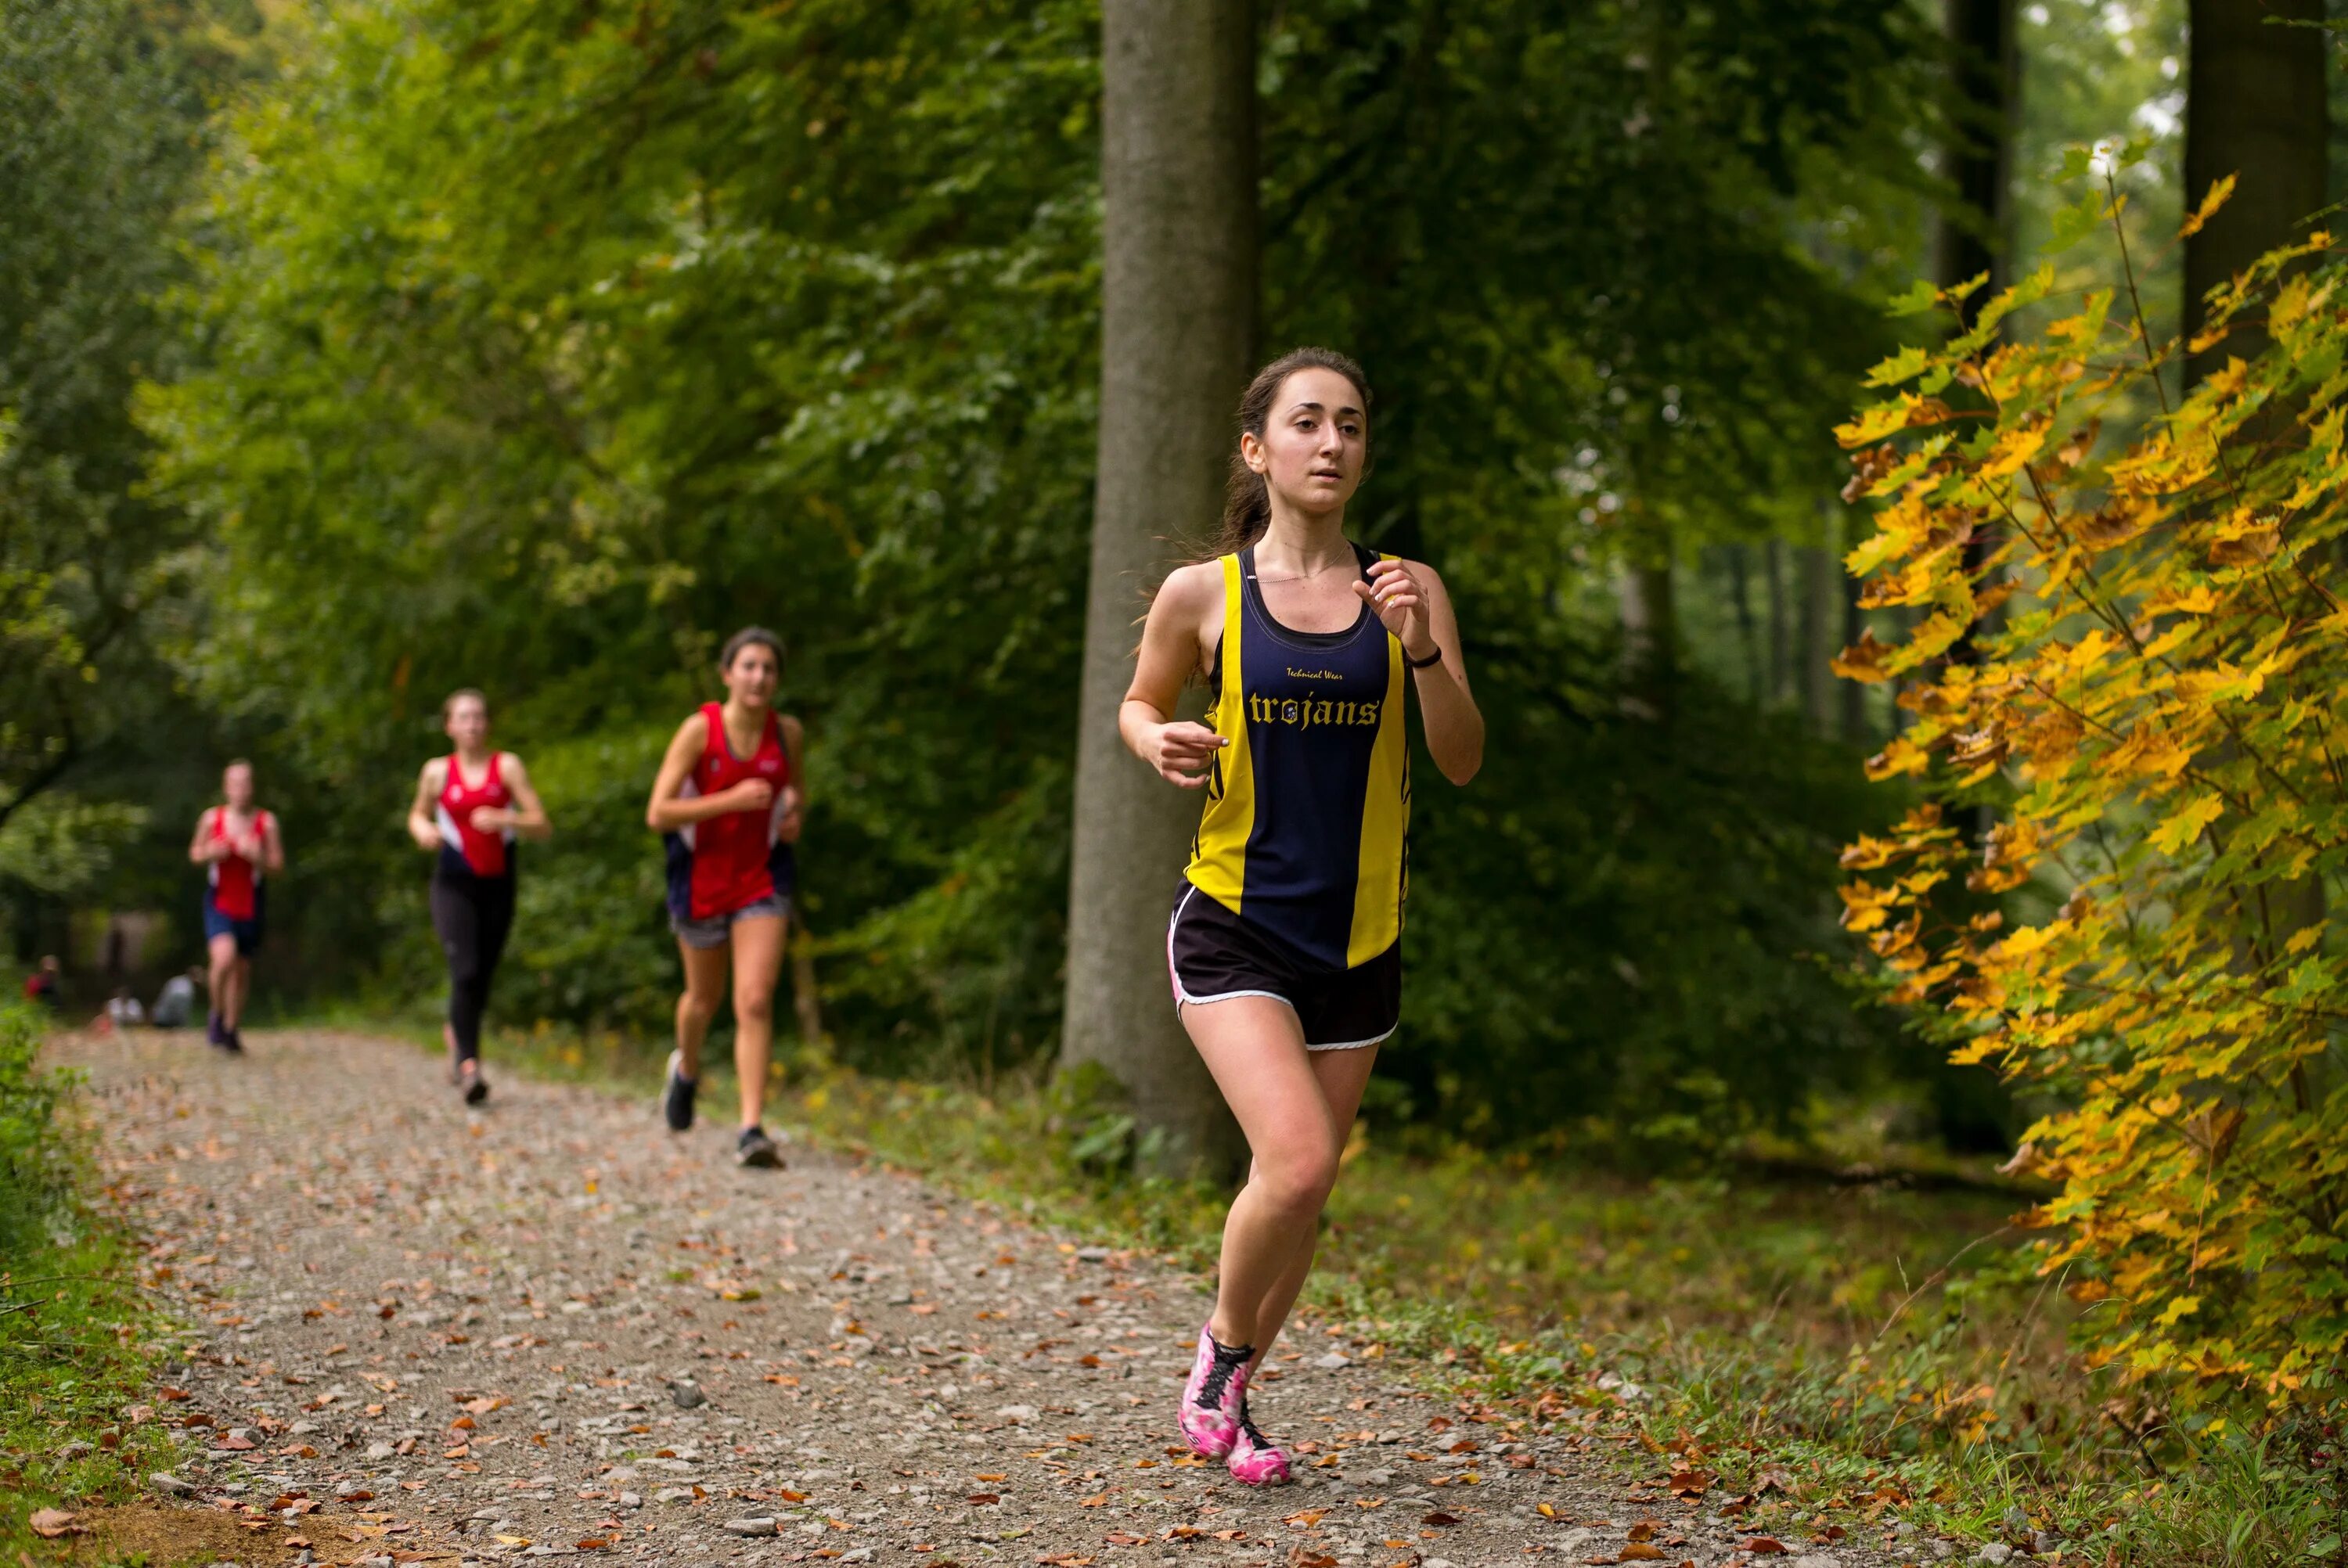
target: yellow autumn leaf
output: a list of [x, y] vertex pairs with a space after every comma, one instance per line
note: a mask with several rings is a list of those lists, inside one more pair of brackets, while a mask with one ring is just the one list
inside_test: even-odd
[[2161, 823], [2149, 836], [2149, 842], [2165, 854], [2175, 855], [2199, 837], [2204, 830], [2223, 814], [2223, 802], [2213, 791], [2196, 796]]

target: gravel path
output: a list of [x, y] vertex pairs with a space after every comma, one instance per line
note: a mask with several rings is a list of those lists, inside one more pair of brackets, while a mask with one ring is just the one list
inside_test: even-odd
[[[269, 1538], [335, 1563], [582, 1556], [690, 1568], [783, 1563], [1148, 1564], [1461, 1568], [1516, 1562], [1740, 1562], [1735, 1522], [1608, 1470], [1586, 1438], [1470, 1421], [1314, 1329], [1284, 1345], [1257, 1399], [1258, 1418], [1296, 1454], [1298, 1484], [1253, 1492], [1180, 1449], [1172, 1408], [1207, 1302], [1200, 1282], [1148, 1259], [1043, 1233], [894, 1175], [793, 1145], [785, 1172], [738, 1170], [723, 1127], [668, 1134], [651, 1102], [496, 1073], [493, 1102], [470, 1112], [440, 1085], [438, 1061], [405, 1046], [335, 1034], [255, 1034], [244, 1060], [224, 1059], [182, 1035], [64, 1042], [61, 1054], [90, 1072], [116, 1179], [155, 1240], [151, 1256], [207, 1333], [202, 1350], [171, 1372], [156, 1409], [193, 1427], [207, 1452], [178, 1473], [206, 1504], [270, 1517]], [[1856, 1568], [1874, 1553], [1790, 1542], [1768, 1563]]]

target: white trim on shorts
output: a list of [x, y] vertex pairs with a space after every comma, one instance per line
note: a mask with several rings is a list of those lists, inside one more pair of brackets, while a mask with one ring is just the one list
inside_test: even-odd
[[1313, 1052], [1362, 1049], [1378, 1046], [1398, 1030], [1398, 1021], [1395, 1027], [1376, 1037], [1354, 1041], [1314, 1043], [1307, 1042], [1306, 1049]]
[[[1174, 956], [1174, 936], [1179, 918], [1198, 889], [1195, 885], [1189, 887], [1169, 918], [1167, 939], [1167, 951], [1169, 977], [1175, 992], [1178, 1013], [1183, 1005], [1203, 1005], [1246, 997], [1260, 997], [1278, 1001], [1298, 1013], [1294, 1000], [1272, 990], [1241, 989], [1201, 997], [1190, 995], [1183, 987]], [[1304, 1042], [1308, 1051], [1361, 1049], [1378, 1045], [1396, 1032], [1398, 1024], [1377, 1037], [1354, 1041], [1313, 1043]]]

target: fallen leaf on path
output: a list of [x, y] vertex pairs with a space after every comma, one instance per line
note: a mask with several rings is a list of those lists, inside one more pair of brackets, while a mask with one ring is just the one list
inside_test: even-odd
[[46, 1539], [56, 1539], [72, 1535], [88, 1533], [88, 1527], [80, 1522], [73, 1512], [54, 1509], [44, 1509], [34, 1512], [28, 1524], [35, 1533]]
[[1338, 1559], [1334, 1556], [1313, 1552], [1302, 1545], [1292, 1546], [1288, 1560], [1288, 1568], [1339, 1568]]
[[967, 1494], [965, 1500], [968, 1504], [982, 1506], [996, 1504], [1001, 1501], [998, 1494], [988, 1492]]
[[1783, 1542], [1774, 1537], [1763, 1535], [1746, 1538], [1739, 1542], [1736, 1550], [1749, 1553], [1767, 1555], [1787, 1553], [1789, 1550]]
[[1439, 1510], [1428, 1513], [1423, 1517], [1422, 1523], [1432, 1526], [1448, 1526], [1461, 1522], [1460, 1517]]
[[1105, 1492], [1080, 1501], [1079, 1507], [1095, 1508], [1107, 1506], [1108, 1499]]
[[1294, 1526], [1310, 1527], [1318, 1525], [1325, 1515], [1326, 1511], [1322, 1509], [1309, 1509], [1286, 1517], [1284, 1522]]
[[1622, 1547], [1614, 1561], [1619, 1563], [1649, 1561], [1659, 1562], [1665, 1560], [1665, 1554], [1662, 1549], [1647, 1542], [1631, 1542]]

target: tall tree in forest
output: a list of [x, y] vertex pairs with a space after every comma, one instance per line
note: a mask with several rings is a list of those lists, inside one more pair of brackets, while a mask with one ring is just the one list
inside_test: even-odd
[[182, 538], [174, 515], [139, 493], [149, 444], [132, 421], [133, 385], [175, 351], [155, 302], [180, 273], [169, 224], [202, 159], [204, 93], [230, 63], [194, 35], [211, 19], [118, 0], [0, 0], [0, 183], [9, 215], [0, 225], [0, 824], [121, 734], [138, 735], [167, 718], [169, 682], [151, 651], [156, 605], [166, 590], [163, 564]]
[[[2322, 0], [2195, 0], [2190, 7], [2185, 174], [2187, 205], [2199, 205], [2212, 185], [2230, 175], [2239, 179], [2230, 200], [2185, 242], [2184, 329], [2188, 343], [2203, 330], [2208, 291], [2229, 281], [2263, 252], [2283, 244], [2327, 200], [2328, 131]], [[2239, 326], [2225, 342], [2188, 356], [2187, 379], [2195, 381], [2232, 356], [2253, 356], [2260, 344]]]
[[1145, 591], [1163, 572], [1171, 541], [1200, 533], [1216, 516], [1235, 401], [1250, 372], [1258, 298], [1252, 10], [1247, 0], [1107, 0], [1102, 17], [1103, 317], [1097, 483], [1085, 640], [1073, 835], [1064, 1061], [1102, 1063], [1129, 1091], [1141, 1126], [1160, 1132], [1169, 1163], [1219, 1157], [1231, 1148], [1226, 1113], [1169, 1002], [1163, 935], [1172, 881], [1198, 807], [1127, 754], [1117, 728]]
[[1952, 54], [1949, 110], [1951, 139], [1944, 170], [1956, 196], [1955, 208], [1942, 211], [1935, 234], [1934, 273], [1942, 287], [1987, 272], [1988, 282], [1971, 296], [1963, 309], [1968, 322], [1972, 309], [1996, 292], [2004, 283], [2003, 246], [2010, 207], [2011, 153], [2019, 83], [2013, 0], [1946, 0], [1945, 33]]

